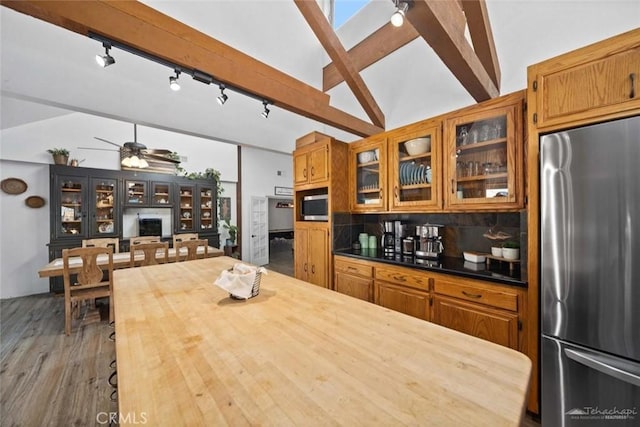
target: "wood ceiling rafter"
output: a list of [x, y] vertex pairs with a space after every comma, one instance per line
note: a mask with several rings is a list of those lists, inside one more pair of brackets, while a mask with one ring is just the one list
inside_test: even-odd
[[81, 8], [76, 2], [62, 1], [1, 0], [0, 4], [16, 11], [86, 36], [92, 32], [135, 48], [146, 53], [183, 67], [197, 69], [213, 76], [218, 81], [238, 88], [273, 102], [278, 107], [360, 136], [366, 137], [384, 131], [384, 126], [377, 126], [329, 105], [329, 96], [321, 91], [255, 59], [144, 4], [136, 1], [108, 1], [102, 0], [84, 1]]
[[466, 19], [459, 2], [424, 0], [413, 0], [412, 6], [406, 14], [406, 18], [422, 37], [432, 48], [467, 91], [478, 102], [499, 96], [499, 90], [471, 45], [464, 36]]
[[352, 62], [346, 50], [335, 33], [321, 9], [315, 0], [293, 0], [314, 33], [335, 65], [339, 73], [352, 91], [368, 116], [376, 126], [384, 127], [385, 120], [384, 115], [359, 73], [359, 69]]
[[[407, 14], [407, 22], [399, 28], [393, 27], [389, 22], [348, 51], [349, 57], [359, 72], [420, 36], [429, 44], [470, 94], [479, 102], [499, 95], [500, 77], [500, 69], [486, 6], [485, 0], [457, 0], [453, 1], [429, 0], [414, 0]], [[331, 63], [323, 68], [323, 90], [328, 91], [343, 81], [335, 63]], [[465, 25], [469, 25], [469, 31], [472, 38], [473, 47], [464, 36]], [[417, 5], [418, 12], [413, 11]], [[420, 28], [420, 32], [415, 29]]]
[[[347, 52], [356, 68], [360, 71], [373, 64], [406, 44], [419, 37], [417, 31], [410, 25], [404, 25], [400, 27], [394, 27], [390, 22], [383, 26], [360, 42]], [[344, 81], [335, 64], [332, 62], [323, 68], [323, 91], [327, 91]]]
[[480, 61], [498, 89], [500, 88], [501, 74], [491, 27], [489, 19], [485, 0], [463, 0], [462, 6], [466, 19], [473, 45], [474, 50]]

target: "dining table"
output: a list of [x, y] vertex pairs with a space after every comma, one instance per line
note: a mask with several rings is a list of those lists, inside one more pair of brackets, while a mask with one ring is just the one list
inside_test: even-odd
[[156, 426], [214, 426], [269, 425], [278, 426], [351, 425], [518, 426], [523, 418], [532, 365], [526, 356], [511, 349], [266, 269], [259, 279], [259, 294], [247, 300], [237, 300], [213, 282], [240, 261], [225, 256], [114, 271], [114, 297], [118, 412], [121, 425], [144, 423]]
[[[53, 277], [63, 277], [63, 258], [55, 258], [37, 271], [40, 278]], [[130, 268], [130, 252], [119, 252], [113, 254], [113, 261], [114, 269]], [[69, 262], [70, 272], [73, 273], [77, 272], [82, 264], [81, 257], [70, 257]], [[222, 256], [225, 252], [221, 249], [209, 246], [207, 250], [207, 257], [215, 257]], [[106, 266], [108, 263], [108, 256], [104, 255], [98, 255], [96, 263], [100, 266]], [[176, 262], [176, 248], [168, 248], [168, 255], [169, 262]], [[144, 257], [144, 253], [140, 252], [134, 256], [134, 263], [141, 263]], [[180, 248], [180, 257], [187, 256], [187, 248]], [[197, 247], [197, 254], [201, 257], [204, 252], [204, 247]], [[160, 257], [164, 256], [164, 250], [158, 250], [157, 256]]]

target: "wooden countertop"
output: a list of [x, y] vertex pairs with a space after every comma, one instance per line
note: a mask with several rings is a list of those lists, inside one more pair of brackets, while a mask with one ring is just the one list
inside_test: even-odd
[[148, 425], [186, 426], [239, 425], [492, 425], [519, 425], [524, 409], [531, 368], [530, 359], [513, 350], [273, 272], [263, 275], [259, 295], [247, 301], [233, 300], [213, 283], [222, 270], [238, 262], [228, 256], [201, 260], [114, 271], [114, 296], [119, 412], [132, 423], [144, 416]]
[[[63, 263], [62, 258], [56, 258], [37, 271], [40, 278], [63, 276]], [[120, 252], [113, 254], [114, 269], [126, 268], [130, 267], [130, 252]], [[70, 271], [75, 273], [82, 261], [79, 257], [70, 257]], [[223, 255], [223, 250], [209, 246], [207, 257], [217, 257]], [[169, 248], [168, 253], [170, 262], [175, 262], [176, 254], [175, 248]], [[107, 256], [100, 255], [97, 259], [98, 265], [106, 265], [108, 260]], [[142, 261], [143, 257], [142, 253], [135, 256], [135, 260]], [[186, 255], [187, 249], [181, 247], [180, 255]], [[202, 254], [203, 249], [198, 247], [198, 254]], [[158, 250], [159, 257], [164, 250]]]

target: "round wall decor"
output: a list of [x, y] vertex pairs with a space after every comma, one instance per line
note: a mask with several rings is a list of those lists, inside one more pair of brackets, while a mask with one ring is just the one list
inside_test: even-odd
[[18, 178], [7, 178], [1, 181], [0, 187], [3, 191], [8, 194], [14, 194], [12, 195], [20, 194], [26, 191], [28, 187], [25, 181]]
[[31, 196], [25, 199], [25, 204], [30, 207], [33, 208], [40, 208], [44, 206], [45, 204], [45, 199], [39, 196]]

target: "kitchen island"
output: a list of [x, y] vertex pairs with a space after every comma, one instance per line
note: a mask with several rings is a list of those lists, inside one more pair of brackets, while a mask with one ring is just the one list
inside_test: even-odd
[[238, 261], [226, 256], [201, 260], [114, 271], [114, 296], [119, 409], [120, 419], [132, 423], [144, 418], [149, 425], [365, 425], [519, 425], [524, 412], [531, 367], [529, 359], [516, 351], [286, 276], [270, 271], [262, 277], [259, 296], [246, 301], [232, 300], [225, 291], [212, 284], [218, 275]]

